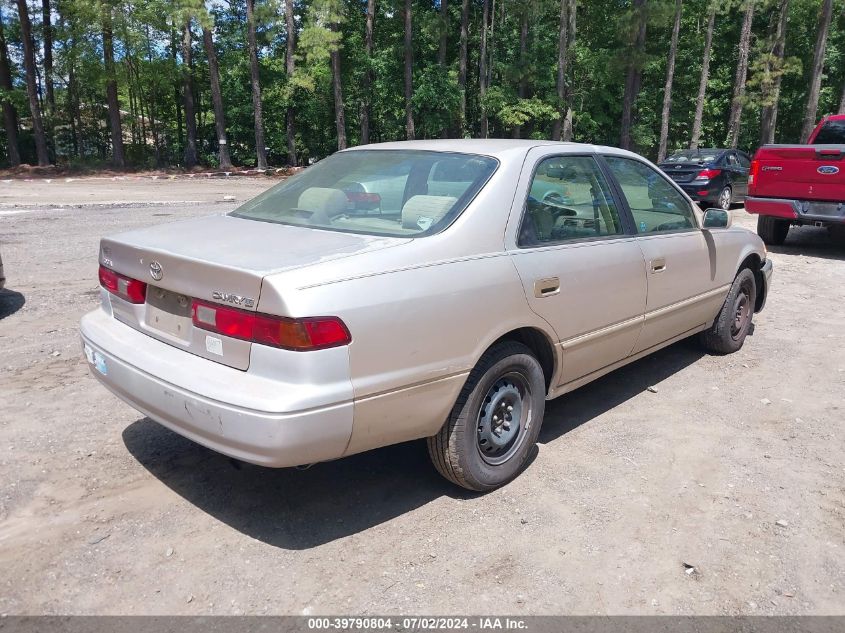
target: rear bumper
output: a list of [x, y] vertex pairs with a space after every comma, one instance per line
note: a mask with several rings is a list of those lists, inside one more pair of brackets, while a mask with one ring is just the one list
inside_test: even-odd
[[720, 186], [709, 184], [696, 185], [692, 183], [677, 183], [690, 198], [697, 202], [706, 201], [716, 201], [721, 190]]
[[807, 201], [787, 199], [755, 197], [748, 197], [745, 203], [745, 208], [748, 213], [763, 215], [808, 223], [821, 222], [827, 224], [845, 224], [845, 202], [835, 203], [819, 203], [815, 201]]
[[[235, 369], [192, 355], [149, 337], [119, 322], [101, 309], [84, 316], [79, 329], [92, 375], [123, 401], [155, 421], [185, 437], [219, 452], [244, 461], [271, 467], [295, 466], [342, 457], [351, 436], [353, 416], [351, 393], [348, 400], [303, 409], [302, 394], [309, 391], [307, 386], [290, 384]], [[331, 384], [326, 384], [324, 391], [331, 392]]]

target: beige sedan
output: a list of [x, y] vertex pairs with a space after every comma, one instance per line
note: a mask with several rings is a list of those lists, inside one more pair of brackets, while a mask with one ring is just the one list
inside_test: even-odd
[[655, 166], [634, 154], [609, 147], [514, 140], [390, 142], [337, 153], [225, 215], [156, 226], [102, 239], [99, 256], [102, 306], [82, 319], [80, 334], [93, 375], [116, 395], [155, 421], [201, 444], [241, 460], [274, 467], [310, 464], [423, 437], [436, 467], [446, 478], [468, 489], [486, 491], [506, 483], [521, 471], [541, 429], [545, 402], [682, 338], [698, 334], [707, 350], [724, 354], [741, 348], [755, 312], [763, 308], [772, 268], [760, 238], [732, 225], [728, 211], [703, 212]]

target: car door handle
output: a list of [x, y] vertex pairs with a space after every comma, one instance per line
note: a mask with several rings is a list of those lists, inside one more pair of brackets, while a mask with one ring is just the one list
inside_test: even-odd
[[660, 273], [666, 270], [666, 263], [665, 258], [658, 258], [650, 261], [650, 270], [652, 274]]
[[549, 278], [545, 278], [534, 281], [534, 291], [535, 297], [540, 298], [552, 296], [558, 294], [560, 291], [560, 281], [558, 277], [553, 277]]

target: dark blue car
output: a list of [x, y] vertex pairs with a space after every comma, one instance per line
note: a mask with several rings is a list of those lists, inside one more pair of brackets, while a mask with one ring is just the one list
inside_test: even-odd
[[707, 149], [682, 150], [675, 152], [659, 163], [659, 167], [671, 178], [694, 200], [700, 203], [702, 207], [717, 207], [727, 210], [732, 203], [743, 202], [748, 192], [748, 178], [751, 160], [748, 154], [739, 150], [705, 148]]

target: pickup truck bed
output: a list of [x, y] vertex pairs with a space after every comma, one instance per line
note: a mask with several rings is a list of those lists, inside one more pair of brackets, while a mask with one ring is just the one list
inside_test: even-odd
[[790, 226], [808, 224], [828, 227], [835, 236], [845, 235], [845, 115], [824, 118], [811, 135], [807, 145], [767, 145], [760, 148], [753, 158], [749, 179], [749, 196], [746, 201], [746, 211], [758, 215], [758, 233], [767, 244], [783, 244]]

